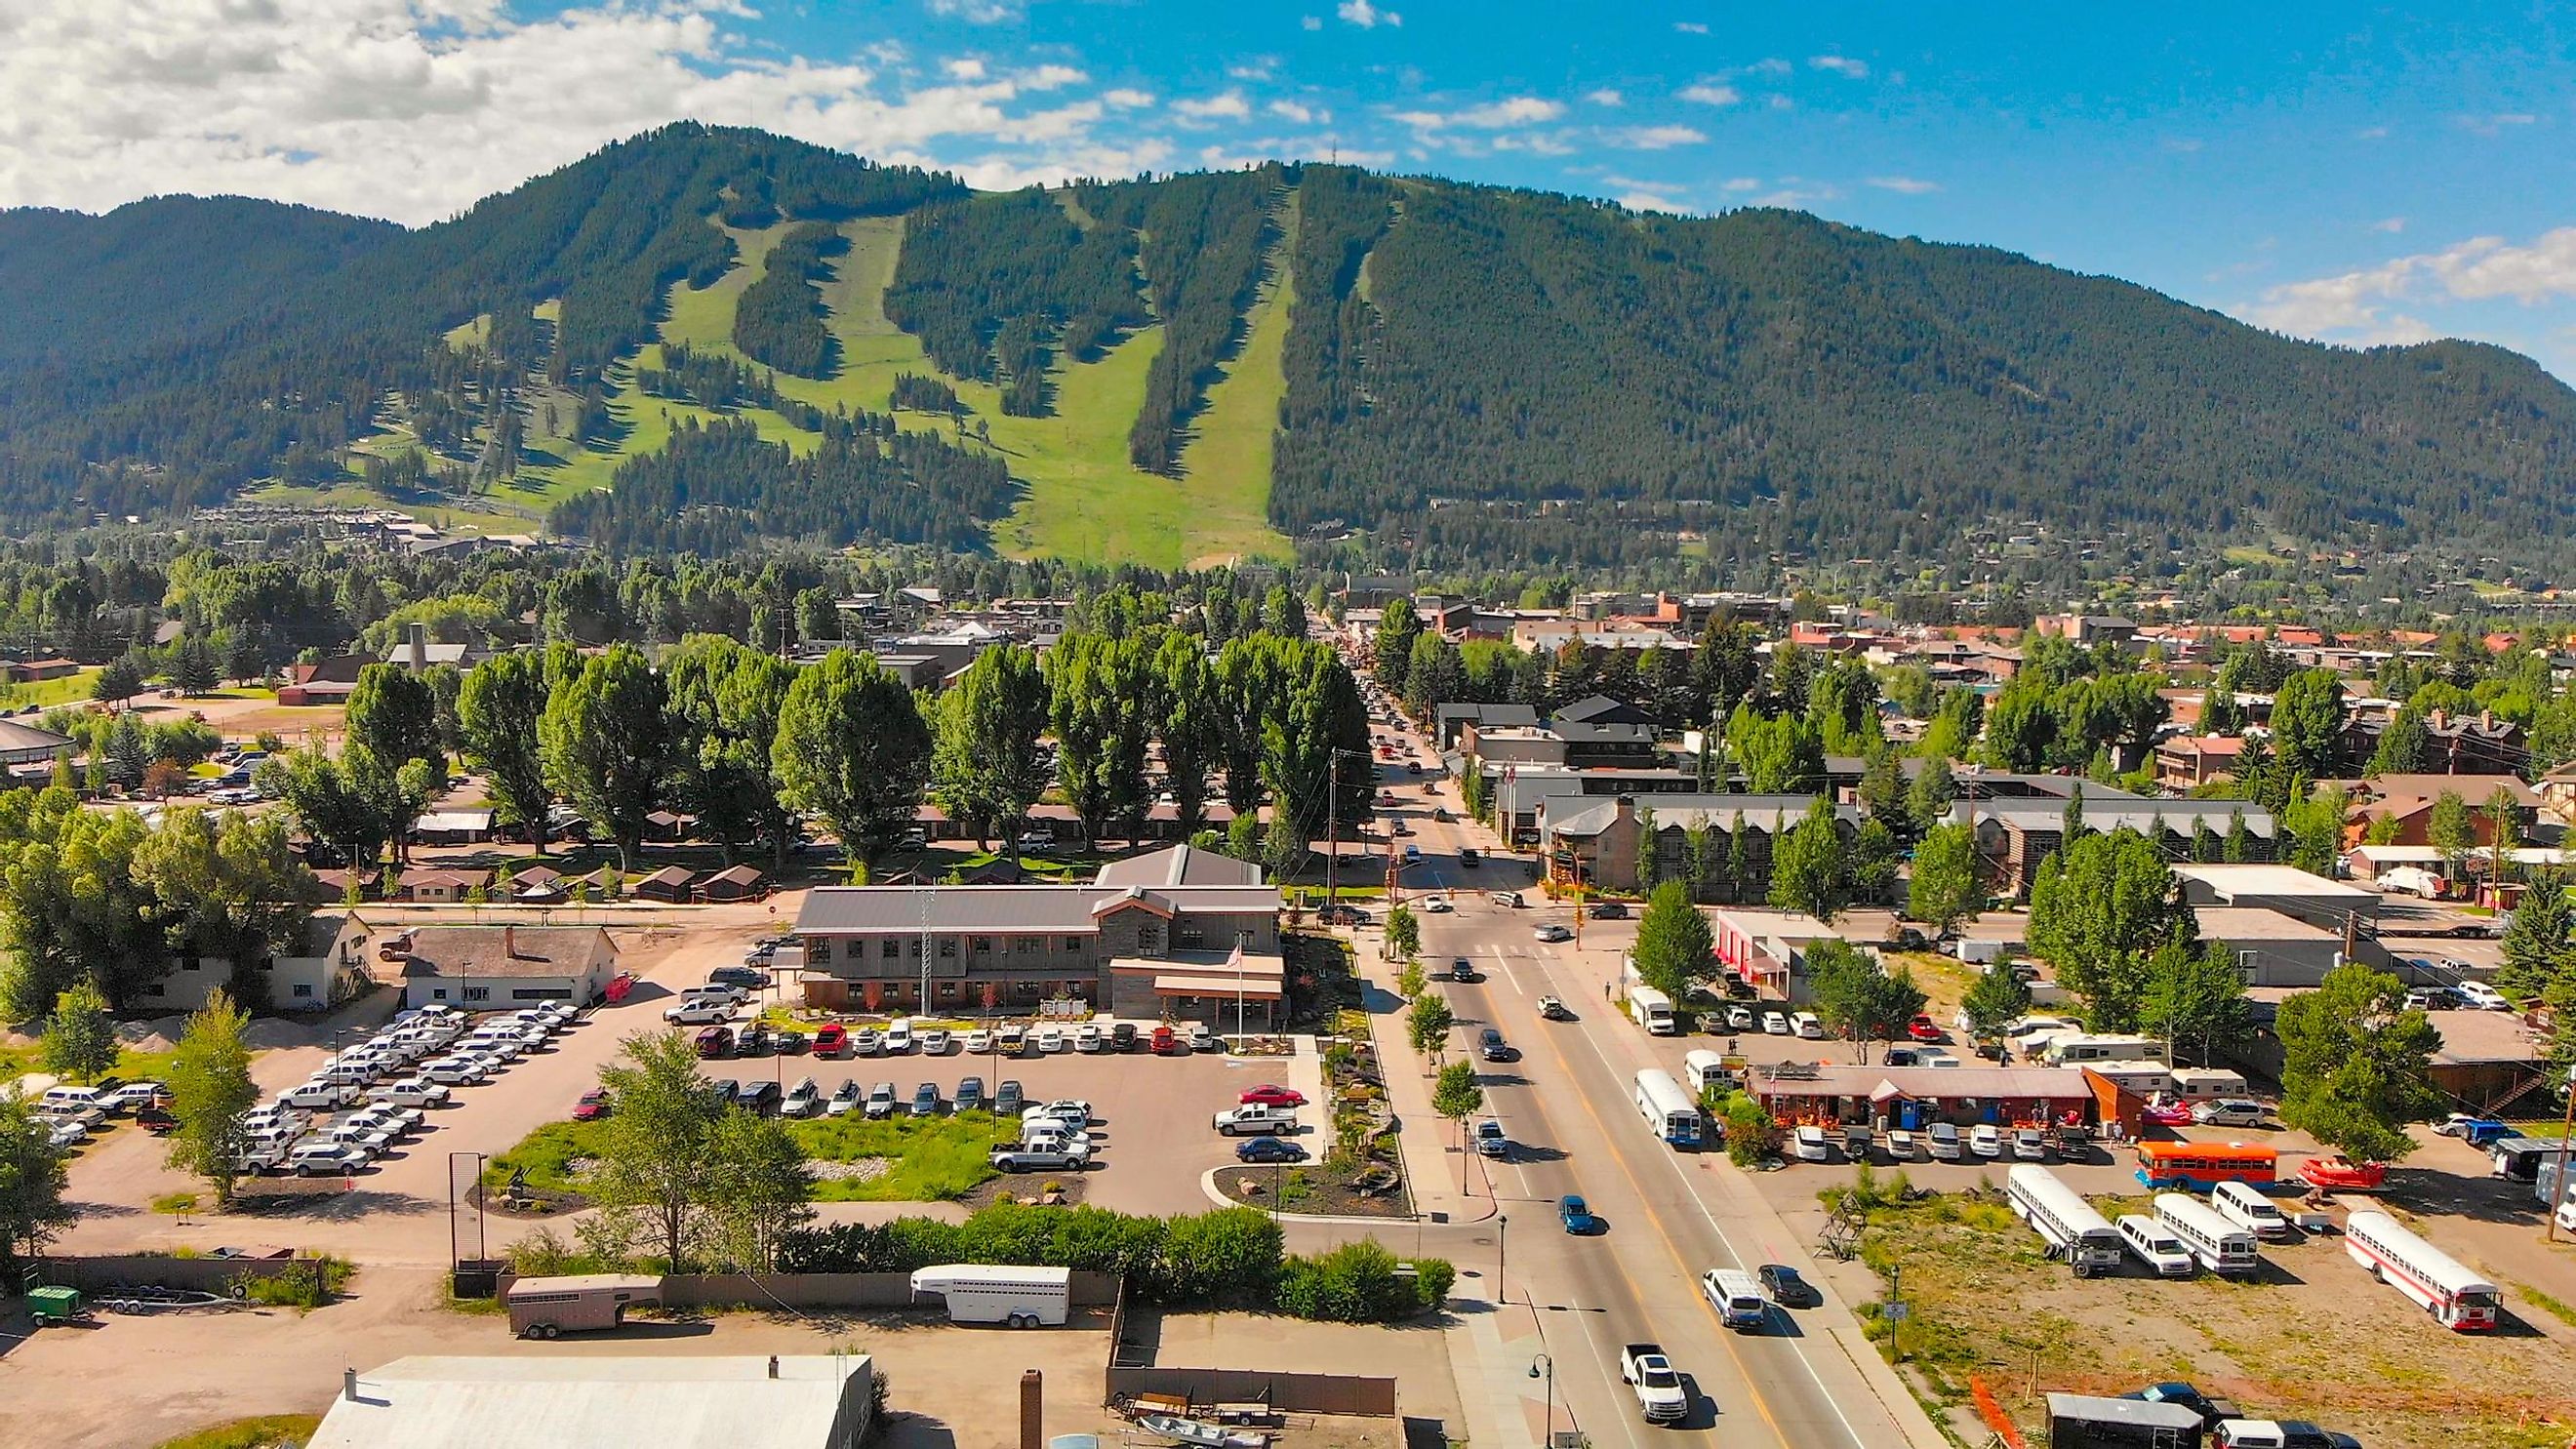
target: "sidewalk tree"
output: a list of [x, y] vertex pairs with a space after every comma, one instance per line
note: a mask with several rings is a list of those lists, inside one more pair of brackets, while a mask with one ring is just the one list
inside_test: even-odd
[[1399, 903], [1390, 907], [1387, 915], [1384, 936], [1386, 950], [1397, 960], [1414, 961], [1420, 955], [1420, 933], [1418, 919], [1407, 905]]
[[258, 1090], [251, 1077], [245, 1031], [248, 1019], [227, 993], [217, 989], [204, 1008], [188, 1018], [165, 1075], [177, 1124], [168, 1138], [168, 1159], [172, 1167], [207, 1180], [220, 1201], [228, 1201], [241, 1174], [239, 1156], [247, 1144], [243, 1121], [258, 1099]]
[[42, 1041], [42, 1058], [46, 1070], [76, 1082], [92, 1082], [115, 1067], [120, 1049], [104, 995], [89, 981], [79, 981], [61, 992], [45, 1022]]
[[26, 1263], [42, 1255], [50, 1241], [74, 1223], [77, 1213], [66, 1200], [69, 1151], [51, 1144], [51, 1126], [24, 1097], [0, 1095], [0, 1278], [15, 1286]]
[[1424, 969], [1418, 960], [1406, 960], [1398, 972], [1397, 987], [1399, 998], [1409, 1002], [1422, 996], [1427, 986], [1427, 980]]
[[2275, 1029], [2283, 1048], [2281, 1121], [2358, 1161], [2390, 1162], [2410, 1154], [2417, 1145], [2404, 1129], [2409, 1123], [2427, 1120], [2445, 1104], [2429, 1081], [2430, 1059], [2442, 1039], [2421, 1010], [2405, 1008], [2405, 986], [2395, 976], [2355, 962], [2329, 971], [2315, 990], [2293, 994], [2280, 1004]]
[[1462, 1059], [1442, 1068], [1432, 1093], [1432, 1107], [1437, 1114], [1453, 1122], [1460, 1123], [1483, 1108], [1484, 1096], [1475, 1063]]
[[1923, 838], [1915, 852], [1907, 897], [1907, 915], [1931, 928], [1936, 935], [1946, 935], [1965, 920], [1974, 920], [1982, 896], [1973, 827], [1966, 822], [1934, 826]]
[[2460, 874], [2475, 845], [2475, 825], [2473, 812], [2463, 797], [2454, 791], [2445, 789], [2437, 795], [2428, 819], [2427, 841], [2440, 852], [2447, 873], [2455, 876]]
[[2493, 882], [2503, 879], [2508, 858], [2521, 843], [2518, 805], [2511, 791], [2500, 784], [2489, 795], [2483, 811], [2488, 827], [2488, 879]]
[[1713, 934], [1706, 917], [1693, 905], [1690, 887], [1678, 879], [1657, 885], [1639, 922], [1633, 954], [1639, 977], [1649, 986], [1671, 998], [1677, 1006], [1686, 1000], [1695, 982], [1709, 971], [1714, 949]]
[[1444, 999], [1437, 995], [1425, 994], [1414, 1000], [1407, 1017], [1407, 1030], [1412, 1046], [1417, 1053], [1436, 1059], [1441, 1055], [1449, 1032], [1455, 1024], [1453, 1012]]

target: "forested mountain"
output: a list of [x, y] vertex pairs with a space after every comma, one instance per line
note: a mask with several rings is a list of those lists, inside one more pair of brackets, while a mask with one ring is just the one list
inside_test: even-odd
[[[731, 229], [782, 228], [724, 332], [742, 360], [673, 350], [639, 387], [716, 408], [770, 407], [809, 437], [786, 449], [729, 426], [684, 432], [664, 455], [624, 457], [614, 485], [634, 499], [579, 499], [557, 520], [625, 548], [726, 549], [780, 538], [973, 543], [1018, 492], [1018, 468], [972, 413], [1047, 417], [1069, 372], [1158, 327], [1140, 401], [1125, 393], [1114, 421], [1135, 468], [1192, 485], [1192, 429], [1223, 369], [1236, 365], [1265, 281], [1294, 292], [1278, 360], [1268, 518], [1316, 558], [1359, 565], [1636, 564], [1695, 552], [1713, 573], [1795, 557], [1949, 560], [1971, 536], [2037, 521], [2079, 534], [2127, 531], [2150, 552], [2267, 536], [2347, 547], [2443, 543], [2538, 558], [2576, 534], [2576, 395], [2522, 356], [2463, 342], [2354, 352], [2284, 339], [2119, 281], [2070, 273], [1992, 249], [1895, 240], [1782, 210], [1683, 220], [1556, 196], [1305, 165], [976, 196], [951, 177], [869, 162], [756, 132], [682, 124], [635, 138], [418, 232], [255, 201], [156, 199], [101, 217], [0, 212], [0, 510], [20, 520], [188, 505], [266, 477], [334, 477], [391, 396], [442, 391], [515, 450], [515, 391], [556, 386], [583, 400], [582, 442], [612, 373], [654, 339], [674, 283], [706, 287], [740, 259]], [[904, 215], [881, 306], [928, 360], [809, 405], [761, 369], [834, 388], [842, 367], [829, 296], [856, 217]], [[933, 405], [954, 418], [954, 440], [916, 454], [880, 414]], [[462, 355], [440, 334], [488, 318]]]

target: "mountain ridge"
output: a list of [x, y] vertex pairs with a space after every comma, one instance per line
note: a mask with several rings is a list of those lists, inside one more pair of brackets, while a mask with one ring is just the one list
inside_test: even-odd
[[[1192, 484], [1193, 422], [1245, 343], [1266, 276], [1292, 285], [1266, 494], [1270, 522], [1316, 561], [1617, 565], [1701, 554], [1716, 572], [1861, 553], [1940, 561], [1978, 530], [2020, 519], [2174, 546], [2257, 533], [2395, 547], [2428, 543], [2523, 550], [2575, 534], [2576, 393], [2519, 353], [2459, 340], [2355, 351], [2281, 337], [2123, 280], [2058, 269], [2001, 248], [1894, 238], [1779, 209], [1685, 219], [1542, 193], [1311, 165], [1067, 185], [1043, 205], [753, 131], [682, 124], [643, 134], [415, 231], [266, 201], [161, 197], [104, 214], [0, 211], [0, 354], [0, 514], [53, 522], [211, 502], [258, 480], [328, 481], [390, 413], [424, 440], [452, 412], [461, 452], [509, 444], [532, 386], [595, 401], [658, 332], [673, 287], [705, 288], [742, 262], [722, 228], [888, 216], [908, 221], [881, 306], [927, 345], [941, 377], [998, 386], [998, 411], [953, 418], [955, 447], [989, 452], [969, 431], [1015, 412], [1047, 416], [1053, 377], [1150, 323], [1169, 334], [1127, 428], [1132, 468]], [[832, 236], [766, 287], [735, 334], [810, 373], [830, 369]], [[439, 338], [477, 315], [492, 318], [468, 356]], [[191, 287], [173, 257], [240, 258]], [[871, 393], [856, 403], [906, 429], [930, 425]], [[589, 413], [574, 446], [612, 446]], [[1303, 221], [1282, 245], [1276, 217], [1290, 203]], [[767, 535], [753, 499], [745, 545]]]

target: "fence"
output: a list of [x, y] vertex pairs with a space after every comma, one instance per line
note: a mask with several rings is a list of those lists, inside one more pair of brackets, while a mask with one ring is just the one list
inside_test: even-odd
[[1389, 1417], [1397, 1415], [1397, 1381], [1392, 1378], [1332, 1374], [1173, 1367], [1111, 1367], [1106, 1373], [1111, 1402], [1143, 1394], [1164, 1394], [1183, 1398], [1193, 1404], [1262, 1401], [1278, 1411]]
[[50, 1286], [73, 1287], [92, 1293], [116, 1285], [148, 1285], [195, 1292], [221, 1293], [243, 1279], [265, 1280], [310, 1270], [313, 1259], [289, 1257], [181, 1257], [147, 1254], [90, 1257], [47, 1257], [35, 1263], [40, 1277]]

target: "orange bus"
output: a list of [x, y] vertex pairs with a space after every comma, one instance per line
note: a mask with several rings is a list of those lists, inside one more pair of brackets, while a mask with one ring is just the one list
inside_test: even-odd
[[2266, 1188], [2276, 1179], [2277, 1153], [2271, 1146], [2248, 1144], [2141, 1140], [2136, 1144], [2138, 1181], [2151, 1188], [2181, 1187], [2205, 1193], [2222, 1181], [2239, 1181]]

